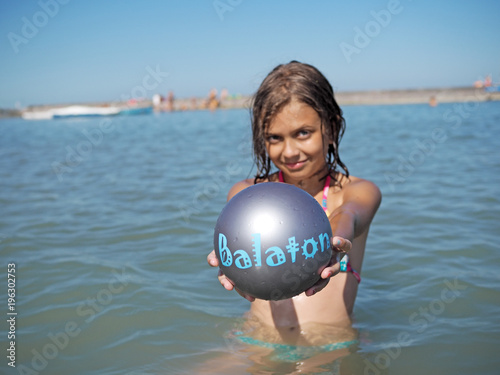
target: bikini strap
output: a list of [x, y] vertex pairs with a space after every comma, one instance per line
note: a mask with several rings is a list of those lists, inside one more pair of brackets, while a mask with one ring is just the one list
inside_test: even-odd
[[323, 193], [322, 206], [325, 212], [327, 212], [327, 201], [331, 178], [329, 174], [326, 178], [325, 185], [323, 191]]

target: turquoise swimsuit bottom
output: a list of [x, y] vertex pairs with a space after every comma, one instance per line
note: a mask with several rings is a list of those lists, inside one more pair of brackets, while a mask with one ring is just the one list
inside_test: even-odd
[[358, 340], [355, 340], [330, 344], [318, 346], [299, 346], [282, 344], [270, 343], [255, 339], [247, 336], [243, 336], [243, 332], [239, 331], [234, 333], [238, 340], [244, 343], [274, 350], [272, 357], [273, 360], [285, 362], [295, 362], [306, 359], [325, 352], [329, 352], [341, 349], [347, 348], [358, 343]]

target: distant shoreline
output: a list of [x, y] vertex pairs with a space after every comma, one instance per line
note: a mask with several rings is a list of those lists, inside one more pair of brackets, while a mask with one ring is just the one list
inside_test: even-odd
[[338, 92], [335, 94], [339, 105], [357, 105], [414, 104], [429, 103], [433, 97], [437, 106], [440, 103], [496, 101], [500, 101], [500, 92], [486, 92], [483, 88], [466, 87], [462, 88], [445, 88], [423, 89], [393, 90]]
[[[465, 87], [463, 88], [445, 88], [423, 89], [391, 90], [353, 91], [339, 91], [335, 92], [335, 96], [340, 106], [357, 105], [382, 105], [415, 104], [430, 103], [432, 99], [435, 105], [442, 103], [496, 101], [500, 101], [500, 92], [486, 92], [483, 88]], [[126, 103], [106, 102], [98, 102], [96, 103], [76, 103], [45, 105], [34, 105], [22, 110], [12, 109], [0, 109], [0, 118], [13, 117], [20, 117], [24, 111], [38, 111], [64, 107], [77, 104], [81, 105], [90, 106], [103, 107], [117, 105], [126, 105]], [[203, 105], [207, 98], [179, 98], [174, 101], [173, 106], [171, 110], [178, 111], [206, 109]], [[229, 97], [220, 102], [218, 109], [226, 109], [249, 108], [251, 101], [251, 96], [239, 96], [235, 97]], [[152, 105], [151, 100], [144, 100], [141, 105]]]

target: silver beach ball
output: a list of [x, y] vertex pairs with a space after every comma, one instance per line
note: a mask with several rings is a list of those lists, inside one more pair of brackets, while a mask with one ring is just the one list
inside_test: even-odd
[[318, 202], [305, 191], [292, 185], [283, 183], [268, 182], [254, 185], [245, 189], [234, 196], [221, 211], [214, 230], [214, 247], [222, 272], [242, 291], [257, 298], [267, 300], [280, 300], [293, 297], [308, 289], [319, 280], [321, 271], [330, 261], [332, 254], [331, 240], [332, 236], [331, 227], [327, 216]]

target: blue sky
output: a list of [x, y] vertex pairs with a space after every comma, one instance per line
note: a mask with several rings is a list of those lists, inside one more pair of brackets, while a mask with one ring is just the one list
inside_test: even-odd
[[38, 1], [0, 1], [0, 108], [41, 104], [118, 100], [132, 96], [165, 94], [172, 90], [177, 97], [205, 96], [211, 88], [227, 88], [230, 93], [252, 94], [266, 74], [276, 65], [293, 59], [313, 64], [324, 73], [338, 91], [470, 86], [476, 80], [492, 73], [494, 81], [500, 81], [500, 4], [499, 0], [465, 1], [397, 0], [352, 2], [336, 0], [292, 1], [239, 0], [145, 1], [113, 1], [42, 0]]

